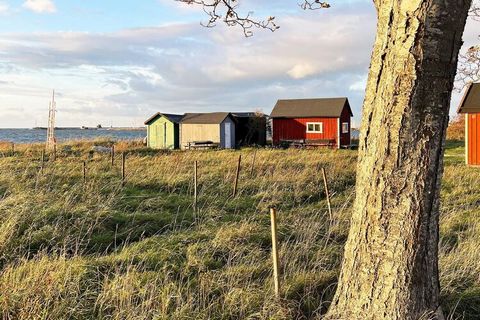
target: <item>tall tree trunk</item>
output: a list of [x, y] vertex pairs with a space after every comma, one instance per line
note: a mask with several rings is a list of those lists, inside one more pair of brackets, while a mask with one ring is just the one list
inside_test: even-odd
[[462, 36], [471, 0], [375, 0], [378, 16], [378, 28], [367, 87], [361, 133], [356, 194], [351, 227], [336, 295], [326, 319], [443, 319], [439, 300], [438, 251], [439, 225], [439, 194], [443, 164], [443, 148], [446, 132], [451, 94]]

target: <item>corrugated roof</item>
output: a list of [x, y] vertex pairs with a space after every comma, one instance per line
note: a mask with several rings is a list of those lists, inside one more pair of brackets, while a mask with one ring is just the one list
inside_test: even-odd
[[216, 112], [212, 113], [186, 113], [181, 122], [181, 123], [190, 124], [219, 124], [223, 122], [227, 117], [231, 116], [231, 114], [227, 112]]
[[173, 114], [169, 114], [157, 112], [156, 114], [155, 114], [146, 121], [145, 120], [145, 125], [148, 125], [159, 117], [162, 116], [166, 117], [167, 119], [174, 123], [180, 123], [180, 122], [184, 116], [183, 115]]
[[473, 83], [468, 85], [467, 89], [464, 95], [457, 111], [459, 113], [480, 113], [480, 83]]
[[342, 112], [345, 107], [347, 107], [352, 117], [353, 115], [348, 100], [345, 96], [341, 98], [329, 98], [307, 99], [278, 100], [271, 114], [271, 118], [289, 118], [312, 117], [340, 117]]
[[262, 113], [258, 112], [231, 112], [232, 116], [239, 118], [259, 117], [264, 117], [266, 116]]

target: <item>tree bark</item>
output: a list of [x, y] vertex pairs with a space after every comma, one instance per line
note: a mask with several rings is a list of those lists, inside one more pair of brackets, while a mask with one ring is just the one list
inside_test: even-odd
[[471, 0], [375, 0], [378, 17], [378, 27], [364, 104], [360, 143], [356, 193], [351, 226], [336, 294], [326, 319], [443, 319], [439, 301], [438, 250], [439, 228], [439, 197], [441, 178], [443, 171], [443, 147], [447, 128], [451, 94], [463, 32]]

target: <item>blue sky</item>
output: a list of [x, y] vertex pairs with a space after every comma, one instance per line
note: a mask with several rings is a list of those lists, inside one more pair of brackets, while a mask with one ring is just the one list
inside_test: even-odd
[[[375, 31], [375, 13], [371, 0], [331, 1], [332, 9], [309, 12], [302, 11], [295, 0], [262, 1], [242, 0], [240, 10], [254, 10], [255, 17], [263, 18], [274, 15], [281, 28], [275, 33], [257, 30], [254, 37], [246, 39], [238, 29], [222, 26], [212, 29], [202, 28], [199, 23], [207, 18], [200, 9], [170, 0], [96, 0], [20, 0], [10, 1], [0, 0], [0, 127], [28, 127], [46, 125], [49, 96], [54, 88], [58, 91], [58, 126], [90, 126], [98, 124], [120, 126], [139, 125], [154, 112], [248, 111], [259, 110], [269, 113], [277, 99], [340, 96], [349, 96], [355, 115], [354, 122], [359, 124], [365, 84]], [[466, 47], [478, 42], [477, 31], [479, 22], [469, 21], [465, 35]], [[460, 95], [456, 93], [452, 104], [458, 103]]]

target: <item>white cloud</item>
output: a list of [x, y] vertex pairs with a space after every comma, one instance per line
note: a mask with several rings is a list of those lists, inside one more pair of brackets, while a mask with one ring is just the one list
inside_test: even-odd
[[[246, 39], [237, 28], [228, 28], [220, 24], [214, 29], [201, 28], [197, 22], [131, 29], [103, 33], [79, 32], [0, 33], [0, 94], [2, 101], [0, 112], [0, 127], [10, 125], [11, 119], [19, 119], [17, 126], [35, 126], [34, 122], [25, 125], [23, 112], [29, 112], [28, 122], [37, 119], [38, 125], [46, 123], [46, 110], [51, 89], [55, 88], [62, 93], [58, 103], [60, 125], [70, 126], [104, 124], [131, 125], [133, 118], [139, 124], [152, 113], [159, 111], [167, 112], [236, 111], [261, 109], [269, 114], [277, 99], [337, 96], [349, 96], [357, 122], [360, 117], [366, 79], [375, 32], [376, 15], [373, 6], [362, 3], [347, 10], [323, 11], [320, 17], [314, 12], [289, 14], [281, 20], [281, 29], [274, 33], [257, 30], [254, 37]], [[4, 107], [9, 107], [11, 117], [4, 117]], [[476, 35], [479, 31], [474, 27], [468, 34]]]
[[[43, 106], [30, 118], [45, 122], [45, 108], [50, 90], [55, 88], [64, 95], [58, 102], [60, 125], [79, 125], [79, 118], [83, 125], [95, 125], [99, 122], [117, 125], [130, 125], [133, 118], [143, 120], [155, 112], [246, 111], [260, 109], [269, 114], [277, 99], [349, 95], [357, 116], [364, 92], [350, 92], [349, 86], [367, 72], [375, 26], [373, 7], [326, 15], [319, 19], [317, 15], [292, 14], [282, 20], [282, 28], [274, 33], [258, 30], [254, 37], [246, 39], [237, 28], [228, 28], [220, 24], [214, 29], [201, 28], [196, 21], [190, 24], [175, 24], [146, 28], [128, 29], [105, 33], [70, 32], [0, 33], [0, 81], [14, 81], [14, 83], [0, 85], [0, 94], [8, 106], [19, 105], [18, 99], [27, 88], [35, 91], [20, 104], [27, 110]], [[20, 110], [16, 118], [21, 119]]]
[[0, 15], [6, 14], [9, 12], [9, 8], [10, 9], [8, 4], [4, 2], [0, 2]]
[[292, 78], [297, 79], [301, 79], [310, 75], [315, 74], [316, 70], [315, 69], [311, 64], [306, 63], [302, 63], [296, 65], [291, 69], [287, 72]]
[[354, 82], [349, 86], [349, 90], [352, 91], [357, 91], [364, 92], [366, 88], [367, 82], [367, 77], [366, 75], [361, 77], [356, 81]]
[[23, 7], [29, 10], [33, 11], [37, 13], [55, 13], [57, 10], [55, 4], [50, 0], [28, 0], [24, 2]]

